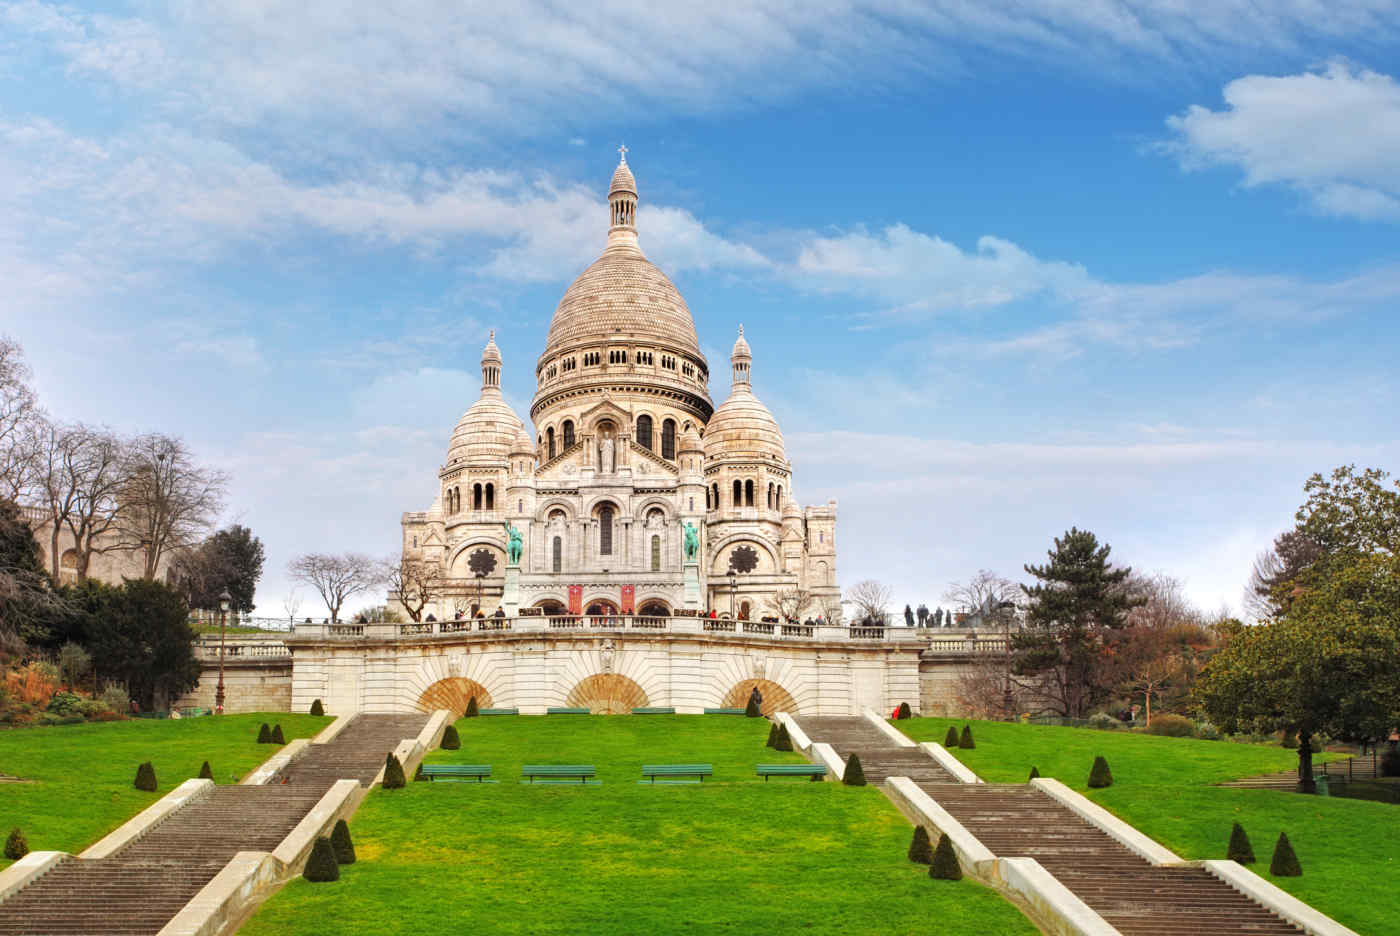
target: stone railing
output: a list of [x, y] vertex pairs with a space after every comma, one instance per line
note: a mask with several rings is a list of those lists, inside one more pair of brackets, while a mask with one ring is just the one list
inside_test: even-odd
[[[225, 661], [270, 660], [290, 658], [291, 652], [281, 637], [265, 637], [259, 636], [249, 637], [244, 635], [230, 636], [226, 638], [223, 649]], [[218, 635], [205, 635], [194, 644], [196, 658], [202, 661], [217, 661], [220, 656], [220, 641]]]

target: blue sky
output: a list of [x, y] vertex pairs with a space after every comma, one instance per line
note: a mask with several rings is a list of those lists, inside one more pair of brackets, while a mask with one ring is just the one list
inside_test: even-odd
[[46, 407], [60, 418], [176, 433], [233, 474], [228, 518], [251, 526], [269, 548], [259, 610], [279, 613], [289, 557], [310, 550], [392, 551], [400, 512], [428, 506], [452, 425], [477, 394], [479, 348], [494, 327], [506, 361], [505, 391], [523, 417], [533, 390], [533, 367], [558, 296], [603, 246], [605, 187], [623, 141], [641, 188], [641, 244], [687, 296], [710, 364], [715, 402], [728, 395], [727, 354], [740, 321], [755, 351], [755, 388], [782, 423], [803, 502], [839, 501], [841, 582], [873, 577], [893, 585], [897, 601], [937, 603], [948, 584], [986, 567], [1016, 579], [1071, 524], [1095, 530], [1122, 563], [1178, 576], [1203, 607], [1237, 606], [1252, 556], [1289, 522], [1308, 474], [1348, 462], [1396, 468], [1400, 269], [1400, 4], [1378, 0], [1002, 2], [661, 4], [279, 3], [61, 5], [28, 0], [0, 5], [0, 330], [24, 344]]

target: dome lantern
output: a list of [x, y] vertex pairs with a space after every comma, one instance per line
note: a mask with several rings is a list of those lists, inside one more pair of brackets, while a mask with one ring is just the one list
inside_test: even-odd
[[733, 369], [733, 383], [747, 385], [751, 383], [750, 375], [752, 360], [752, 356], [750, 348], [744, 337], [742, 324], [739, 324], [738, 336], [731, 353], [731, 361]]
[[635, 180], [626, 162], [627, 147], [619, 146], [620, 162], [612, 178], [609, 194], [609, 200], [611, 223], [609, 231], [609, 243], [626, 240], [635, 243], [637, 238], [636, 219], [636, 211], [638, 199]]
[[490, 331], [487, 345], [483, 350], [481, 361], [483, 394], [492, 391], [499, 395], [500, 389], [500, 376], [502, 360], [498, 346], [494, 343], [494, 329]]

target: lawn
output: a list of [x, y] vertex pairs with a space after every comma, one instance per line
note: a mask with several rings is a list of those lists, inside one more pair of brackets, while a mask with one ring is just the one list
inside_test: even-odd
[[[198, 775], [202, 762], [209, 759], [216, 783], [234, 783], [280, 749], [276, 746], [255, 743], [260, 723], [281, 723], [286, 740], [314, 736], [332, 719], [283, 712], [180, 719], [136, 719], [128, 721], [0, 730], [0, 773], [21, 777], [34, 782], [0, 782], [0, 836], [17, 826], [23, 830], [31, 850], [81, 851], [186, 780]], [[133, 788], [137, 765], [146, 760], [153, 762], [159, 789], [151, 794]], [[11, 863], [0, 857], [0, 868]]]
[[[429, 763], [492, 763], [499, 785], [410, 783], [406, 790], [372, 792], [351, 823], [360, 860], [331, 885], [295, 881], [268, 902], [242, 932], [247, 936], [321, 934], [332, 919], [338, 931], [386, 932], [573, 933], [900, 933], [1031, 934], [1037, 932], [1012, 905], [974, 882], [934, 882], [905, 856], [912, 828], [877, 789], [787, 780], [765, 783], [752, 775], [755, 763], [802, 760], [764, 748], [768, 721], [720, 716], [548, 716], [480, 718], [458, 721], [462, 750], [433, 752]], [[595, 763], [601, 787], [528, 786], [517, 783], [523, 763]], [[700, 785], [639, 786], [642, 763], [713, 763], [716, 776]]]
[[[952, 752], [988, 782], [1025, 782], [1031, 767], [1080, 791], [1186, 859], [1224, 858], [1232, 823], [1239, 820], [1250, 836], [1258, 861], [1251, 869], [1360, 933], [1400, 936], [1393, 884], [1400, 872], [1400, 806], [1339, 798], [1310, 797], [1288, 792], [1223, 788], [1212, 784], [1240, 777], [1292, 769], [1296, 766], [1296, 752], [1275, 746], [1192, 739], [1174, 739], [1123, 732], [988, 722], [971, 722], [976, 748]], [[1305, 872], [1300, 878], [1274, 878], [1268, 874], [1269, 856], [1280, 831], [1286, 831]], [[951, 723], [948, 719], [913, 719], [893, 723], [915, 740], [942, 742]], [[1105, 756], [1115, 777], [1113, 787], [1089, 791], [1086, 780], [1095, 755]]]

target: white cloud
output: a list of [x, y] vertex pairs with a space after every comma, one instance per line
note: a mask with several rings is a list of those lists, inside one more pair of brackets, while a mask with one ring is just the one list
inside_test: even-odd
[[1400, 84], [1392, 76], [1334, 61], [1321, 71], [1285, 76], [1250, 75], [1231, 82], [1223, 89], [1225, 108], [1219, 111], [1196, 105], [1166, 121], [1174, 137], [1166, 146], [1189, 169], [1221, 165], [1242, 169], [1246, 186], [1281, 184], [1297, 189], [1321, 213], [1370, 220], [1400, 220]]

